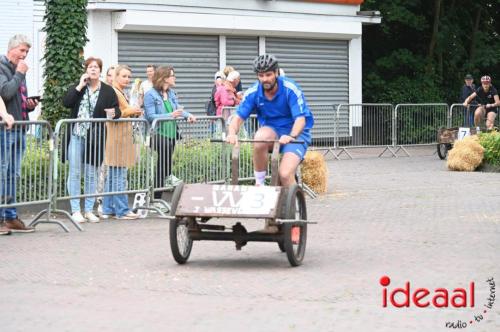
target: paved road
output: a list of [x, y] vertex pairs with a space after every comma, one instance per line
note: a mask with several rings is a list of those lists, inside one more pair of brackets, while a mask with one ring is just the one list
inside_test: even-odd
[[[486, 281], [491, 276], [500, 281], [500, 174], [449, 172], [435, 155], [416, 153], [410, 158], [367, 158], [329, 162], [330, 175], [329, 194], [308, 202], [309, 218], [321, 223], [310, 227], [304, 266], [292, 269], [275, 244], [251, 243], [238, 252], [231, 243], [211, 242], [195, 243], [189, 264], [179, 267], [171, 257], [168, 240], [168, 224], [163, 220], [117, 221], [85, 225], [86, 232], [65, 234], [52, 225], [41, 225], [36, 233], [1, 237], [0, 293], [1, 331], [444, 331], [446, 322], [466, 322], [468, 331], [500, 331], [500, 299], [484, 314], [483, 309], [490, 291]], [[406, 308], [382, 307], [382, 289], [379, 280], [384, 274], [391, 278], [390, 291], [410, 281], [412, 291], [418, 287], [454, 289], [460, 287], [468, 288], [471, 281], [475, 282], [475, 308]], [[480, 313], [484, 319], [471, 325], [469, 321]]]

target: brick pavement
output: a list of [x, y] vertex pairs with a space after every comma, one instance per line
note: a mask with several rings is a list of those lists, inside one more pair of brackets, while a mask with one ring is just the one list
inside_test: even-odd
[[[41, 225], [36, 233], [0, 237], [2, 260], [0, 268], [0, 309], [3, 319], [1, 331], [339, 331], [442, 331], [446, 321], [466, 321], [483, 306], [488, 292], [484, 280], [490, 277], [500, 280], [499, 254], [500, 234], [500, 174], [447, 172], [443, 161], [428, 153], [412, 153], [412, 158], [367, 158], [329, 162], [330, 175], [329, 194], [308, 202], [309, 219], [321, 222], [309, 228], [307, 251], [303, 267], [291, 268], [274, 243], [251, 243], [238, 252], [234, 250], [234, 244], [219, 242], [196, 242], [188, 265], [178, 266], [171, 257], [168, 240], [168, 223], [162, 220], [118, 221], [84, 225], [87, 231], [65, 234], [53, 225]], [[382, 275], [389, 275], [393, 281], [389, 288], [402, 287], [408, 279], [415, 287], [446, 288], [466, 287], [470, 281], [476, 281], [476, 307], [463, 309], [381, 308], [382, 288], [378, 282]], [[464, 329], [471, 331], [500, 331], [500, 302], [479, 322]]]

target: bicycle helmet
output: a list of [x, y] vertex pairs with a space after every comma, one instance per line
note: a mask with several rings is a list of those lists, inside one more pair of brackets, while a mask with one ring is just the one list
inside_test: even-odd
[[259, 56], [255, 58], [253, 63], [254, 71], [254, 72], [259, 73], [261, 73], [269, 71], [274, 71], [278, 69], [278, 61], [274, 55], [270, 54], [265, 54]]
[[491, 81], [491, 77], [486, 75], [482, 77], [481, 78], [481, 82], [490, 83]]

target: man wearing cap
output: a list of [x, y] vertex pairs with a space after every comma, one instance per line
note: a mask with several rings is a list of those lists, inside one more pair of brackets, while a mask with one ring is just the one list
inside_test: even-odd
[[480, 105], [476, 110], [474, 116], [474, 123], [477, 128], [484, 117], [486, 117], [486, 129], [492, 129], [498, 112], [498, 108], [500, 105], [500, 100], [497, 89], [491, 84], [491, 76], [483, 76], [481, 79], [481, 86], [477, 90], [467, 97], [463, 104], [466, 108], [476, 96]]
[[[473, 82], [473, 77], [471, 74], [467, 74], [464, 79], [465, 83], [465, 84], [462, 88], [460, 98], [460, 102], [463, 103], [469, 95], [470, 96], [476, 89], [475, 85]], [[464, 126], [470, 126], [473, 124], [474, 120], [474, 113], [477, 107], [478, 106], [472, 105], [470, 105], [467, 110], [464, 111]], [[466, 115], [469, 114], [469, 116]]]

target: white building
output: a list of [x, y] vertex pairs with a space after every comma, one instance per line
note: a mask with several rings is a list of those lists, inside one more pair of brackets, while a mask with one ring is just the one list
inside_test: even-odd
[[[361, 103], [362, 80], [361, 41], [363, 23], [380, 23], [380, 16], [359, 15], [359, 6], [363, 0], [110, 0], [88, 0], [88, 43], [85, 49], [85, 55], [103, 58], [105, 69], [112, 64], [122, 63], [130, 65], [134, 76], [144, 78], [146, 64], [172, 64], [176, 70], [177, 82], [176, 90], [182, 103], [191, 111], [202, 112], [213, 81], [213, 73], [227, 65], [232, 65], [241, 73], [244, 89], [256, 80], [252, 69], [252, 60], [258, 55], [266, 52], [275, 54], [286, 74], [297, 81], [301, 85], [310, 104], [327, 103]], [[33, 94], [40, 90], [42, 85], [39, 63], [43, 42], [42, 22], [44, 1], [16, 0], [17, 6], [10, 1], [0, 14], [0, 50], [4, 55], [8, 38], [15, 33], [25, 33], [33, 39], [34, 46], [30, 56], [30, 66], [35, 69], [28, 77], [28, 87]]]

